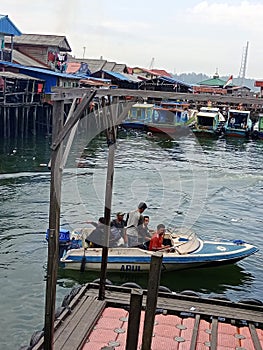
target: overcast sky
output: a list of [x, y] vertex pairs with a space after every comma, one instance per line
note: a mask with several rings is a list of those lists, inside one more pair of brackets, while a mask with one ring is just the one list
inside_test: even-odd
[[47, 0], [43, 1], [29, 0], [1, 0], [0, 14], [7, 15], [22, 33], [65, 35], [72, 49], [72, 54], [82, 59], [85, 51], [85, 58], [103, 58], [108, 60], [126, 64], [131, 67], [136, 66], [149, 68], [152, 60], [154, 68], [164, 69], [173, 73], [204, 73], [212, 77], [217, 69], [220, 76], [232, 75], [238, 77], [240, 70], [244, 49], [249, 41], [246, 71], [246, 78], [263, 79], [263, 27], [262, 23], [263, 13], [263, 0], [217, 0], [213, 1], [191, 0], [165, 0], [161, 1], [151, 0]]

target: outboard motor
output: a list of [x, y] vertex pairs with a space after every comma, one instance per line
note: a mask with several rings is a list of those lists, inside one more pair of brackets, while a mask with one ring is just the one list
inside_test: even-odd
[[[59, 236], [59, 260], [61, 259], [65, 251], [67, 251], [70, 246], [70, 231], [65, 229], [60, 229]], [[46, 239], [48, 242], [49, 238], [49, 229], [47, 229], [46, 234]]]

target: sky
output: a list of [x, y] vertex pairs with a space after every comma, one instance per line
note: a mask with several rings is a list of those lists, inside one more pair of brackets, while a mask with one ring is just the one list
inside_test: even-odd
[[1, 0], [0, 14], [7, 15], [12, 22], [23, 33], [65, 35], [72, 50], [72, 54], [78, 58], [100, 58], [119, 63], [124, 63], [130, 67], [158, 68], [173, 73], [203, 73], [212, 77], [217, 71], [220, 76], [239, 76], [247, 44], [248, 42], [248, 53], [245, 74], [245, 78], [258, 79], [263, 79], [263, 47], [262, 43], [263, 33], [262, 19], [263, 15], [263, 0], [213, 0], [209, 1], [195, 0], [101, 0], [44, 0]]

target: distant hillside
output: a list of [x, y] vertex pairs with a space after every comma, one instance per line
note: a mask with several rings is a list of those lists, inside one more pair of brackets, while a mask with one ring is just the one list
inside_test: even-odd
[[[182, 81], [189, 84], [196, 84], [204, 80], [212, 78], [212, 77], [202, 73], [192, 73], [191, 73], [171, 74], [173, 75], [175, 79]], [[243, 85], [248, 87], [249, 88], [253, 91], [258, 92], [260, 88], [255, 87], [254, 84], [255, 80], [253, 79], [244, 79], [243, 84]], [[241, 85], [241, 79], [239, 78], [233, 78], [233, 84], [237, 86]], [[230, 76], [221, 76], [220, 78], [227, 81], [228, 77]]]

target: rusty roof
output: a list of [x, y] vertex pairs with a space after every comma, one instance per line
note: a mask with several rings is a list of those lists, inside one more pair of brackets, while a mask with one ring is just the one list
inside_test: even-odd
[[113, 71], [115, 72], [122, 73], [127, 70], [126, 69], [126, 64], [118, 63], [114, 62], [110, 62], [106, 60], [102, 59], [90, 59], [86, 58], [80, 59], [82, 58], [76, 58], [69, 55], [68, 58], [69, 62], [84, 62], [88, 64], [88, 67], [91, 73], [94, 73], [103, 70]]

